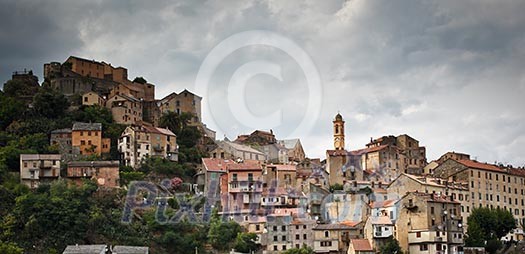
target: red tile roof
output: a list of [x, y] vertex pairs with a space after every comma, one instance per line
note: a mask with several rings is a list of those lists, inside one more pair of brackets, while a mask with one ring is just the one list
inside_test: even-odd
[[470, 168], [480, 169], [484, 170], [500, 172], [505, 172], [505, 170], [500, 168], [496, 166], [491, 164], [483, 163], [471, 160], [459, 160], [458, 162], [463, 165]]
[[207, 171], [226, 171], [226, 166], [235, 162], [231, 160], [220, 159], [214, 158], [202, 158], [202, 161], [204, 166]]
[[253, 161], [245, 161], [241, 163], [238, 163], [228, 164], [226, 167], [227, 170], [236, 170], [234, 171], [243, 170], [258, 170], [262, 171], [262, 167], [259, 162]]
[[371, 247], [370, 242], [366, 239], [352, 239], [351, 241], [351, 245], [353, 245], [354, 250], [357, 251], [373, 251], [373, 248]]
[[269, 165], [271, 166], [275, 166], [276, 168], [276, 170], [289, 171], [296, 171], [296, 165], [289, 165], [278, 164], [274, 165]]
[[388, 145], [381, 145], [379, 146], [367, 148], [352, 151], [348, 152], [353, 155], [360, 155], [368, 153], [375, 152], [382, 150], [388, 147]]
[[509, 168], [508, 170], [509, 174], [519, 176], [525, 177], [525, 169], [519, 169], [513, 168]]

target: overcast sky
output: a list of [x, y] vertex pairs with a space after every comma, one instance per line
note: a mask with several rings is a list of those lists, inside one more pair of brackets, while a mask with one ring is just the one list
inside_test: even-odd
[[[196, 91], [195, 80], [206, 58], [217, 61], [217, 66], [206, 77], [209, 81], [203, 101], [203, 120], [222, 137], [235, 138], [238, 134], [252, 132], [255, 123], [261, 129], [272, 128], [279, 138], [301, 138], [308, 156], [325, 158], [325, 149], [333, 149], [331, 120], [339, 111], [346, 120], [346, 147], [351, 150], [363, 147], [373, 136], [409, 134], [426, 147], [429, 161], [448, 151], [466, 152], [481, 161], [511, 163], [519, 167], [525, 163], [525, 16], [525, 1], [446, 0], [404, 1], [379, 0], [323, 1], [25, 1], [0, 1], [0, 82], [4, 84], [14, 70], [33, 69], [42, 80], [42, 65], [46, 62], [63, 61], [70, 55], [99, 60], [129, 68], [129, 77], [143, 76], [157, 87], [156, 98], [185, 89]], [[263, 66], [277, 66], [280, 75], [259, 74], [249, 78], [254, 71], [269, 72]], [[276, 112], [281, 114], [280, 122], [264, 119]], [[249, 45], [239, 46], [227, 38], [238, 38]], [[321, 81], [309, 83], [308, 77], [316, 77], [317, 72]], [[297, 52], [301, 52], [308, 57], [297, 57]], [[237, 85], [235, 77], [245, 80]], [[220, 57], [209, 57], [214, 52]]]

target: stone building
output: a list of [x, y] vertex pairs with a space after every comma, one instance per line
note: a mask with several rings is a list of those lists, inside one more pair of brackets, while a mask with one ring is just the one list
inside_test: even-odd
[[423, 193], [443, 195], [447, 196], [451, 200], [456, 201], [460, 203], [460, 209], [463, 216], [466, 219], [470, 213], [471, 209], [471, 196], [467, 184], [462, 182], [449, 181], [445, 179], [429, 177], [430, 176], [417, 176], [403, 173], [388, 185], [387, 189], [388, 193], [400, 195], [396, 197], [399, 197], [411, 192], [418, 191]]
[[290, 164], [267, 164], [264, 168], [264, 181], [270, 186], [272, 182], [275, 182], [275, 186], [278, 188], [296, 188], [296, 180], [297, 170], [296, 165]]
[[31, 188], [37, 188], [40, 184], [44, 183], [48, 183], [59, 178], [60, 176], [60, 172], [61, 154], [20, 154], [20, 175], [21, 183]]
[[224, 140], [225, 141], [218, 141], [217, 143], [218, 147], [213, 150], [209, 152], [212, 158], [216, 158], [236, 160], [251, 160], [266, 161], [266, 155], [262, 152], [248, 146], [239, 144], [232, 142]]
[[452, 151], [454, 152], [448, 152], [441, 156], [440, 157], [438, 160], [435, 161], [439, 164], [440, 164], [444, 163], [446, 160], [451, 159], [458, 161], [461, 160], [470, 160], [470, 155], [463, 153], [459, 153]]
[[292, 215], [288, 214], [274, 214], [267, 216], [267, 227], [266, 242], [266, 254], [276, 254], [281, 253], [293, 247], [289, 232], [290, 227], [294, 227], [291, 224], [293, 219]]
[[105, 105], [105, 99], [97, 93], [93, 92], [94, 91], [90, 91], [88, 92], [83, 94], [82, 97], [82, 105], [90, 106], [95, 105], [101, 106], [104, 107]]
[[115, 188], [120, 186], [119, 167], [119, 161], [75, 161], [67, 163], [67, 172], [66, 177], [80, 187], [82, 185], [84, 179], [91, 179], [95, 181], [98, 185], [104, 187]]
[[405, 134], [398, 136], [384, 136], [380, 138], [371, 140], [364, 149], [349, 151], [345, 150], [344, 145], [344, 121], [341, 115], [337, 114], [333, 122], [334, 126], [334, 150], [326, 150], [326, 169], [330, 176], [330, 185], [338, 184], [342, 185], [344, 181], [358, 180], [371, 180], [389, 182], [402, 173], [422, 174], [423, 170], [427, 163], [426, 156], [425, 147], [420, 146], [418, 141], [411, 137]]
[[265, 145], [260, 147], [259, 150], [265, 154], [269, 163], [289, 163], [288, 149], [283, 146], [280, 144], [276, 143], [272, 143], [272, 144]]
[[304, 246], [310, 246], [310, 247], [314, 245], [314, 236], [313, 229], [317, 224], [316, 220], [308, 219], [300, 219], [294, 218], [290, 224], [289, 228], [291, 244], [292, 248], [300, 248]]
[[179, 93], [172, 93], [162, 99], [158, 101], [160, 112], [165, 113], [169, 111], [174, 112], [178, 114], [185, 113], [189, 113], [193, 115], [192, 124], [196, 124], [201, 123], [202, 119], [201, 112], [201, 105], [202, 97], [198, 96], [186, 89]]
[[111, 111], [113, 118], [116, 123], [129, 125], [131, 124], [135, 124], [143, 120], [142, 113], [143, 115], [142, 101], [129, 95], [121, 94], [119, 95], [115, 95], [107, 100], [106, 107]]
[[304, 160], [306, 158], [304, 150], [300, 141], [300, 139], [288, 139], [286, 140], [278, 140], [278, 143], [284, 147], [287, 151], [288, 162], [289, 161], [300, 162]]
[[143, 160], [148, 157], [157, 157], [166, 158], [174, 161], [178, 161], [178, 147], [176, 141], [176, 135], [168, 129], [155, 127], [145, 123], [129, 126], [124, 130], [119, 139], [118, 150], [121, 154], [124, 165], [138, 168]]
[[64, 129], [60, 129], [54, 130], [51, 132], [50, 139], [50, 144], [57, 147], [61, 155], [71, 155], [73, 154], [72, 145], [72, 132], [71, 128], [66, 128]]
[[400, 209], [399, 216], [396, 221], [396, 230], [395, 235], [402, 249], [411, 253], [440, 253], [450, 251], [447, 253], [461, 253], [463, 250], [464, 239], [462, 219], [459, 202], [450, 200], [447, 196], [438, 194], [416, 192], [412, 192], [405, 195], [400, 201]]
[[319, 224], [313, 228], [314, 237], [314, 241], [313, 248], [316, 253], [347, 253], [348, 249], [351, 239], [363, 239], [363, 228], [361, 222], [354, 222], [348, 221], [346, 222], [342, 222], [327, 224]]
[[[437, 167], [434, 172], [434, 176], [450, 181], [463, 183], [467, 186], [471, 199], [465, 206], [465, 213], [468, 214], [473, 208], [480, 207], [499, 208], [507, 210], [512, 213], [517, 222], [525, 221], [525, 170], [521, 169], [502, 167], [496, 165], [484, 163], [472, 160], [458, 160], [448, 159]], [[506, 237], [509, 240], [523, 239], [523, 230], [519, 227]]]
[[82, 58], [74, 56], [70, 56], [63, 64], [57, 62], [53, 62], [44, 64], [44, 78], [49, 81], [50, 86], [60, 91], [67, 96], [80, 95], [92, 91], [105, 98], [109, 98], [111, 93], [115, 93], [112, 90], [117, 87], [125, 86], [128, 91], [126, 94], [145, 101], [155, 101], [155, 87], [153, 84], [130, 81], [128, 78], [128, 70], [123, 67], [113, 67], [111, 64]]
[[261, 146], [278, 143], [272, 130], [268, 131], [256, 130], [250, 134], [246, 135], [239, 135], [235, 141], [234, 142], [236, 143], [253, 146], [253, 145], [260, 146]]

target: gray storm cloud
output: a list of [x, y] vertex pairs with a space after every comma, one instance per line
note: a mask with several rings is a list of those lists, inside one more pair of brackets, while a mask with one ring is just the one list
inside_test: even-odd
[[[43, 62], [64, 61], [70, 54], [100, 60], [127, 67], [131, 77], [140, 76], [157, 85], [157, 98], [187, 88], [193, 91], [195, 78], [206, 55], [223, 40], [236, 33], [253, 30], [268, 30], [282, 35], [292, 40], [308, 53], [317, 67], [322, 80], [322, 100], [321, 113], [314, 128], [300, 137], [310, 157], [324, 157], [324, 151], [332, 147], [331, 119], [339, 110], [347, 122], [347, 149], [359, 149], [373, 136], [408, 133], [427, 147], [429, 160], [449, 150], [470, 153], [479, 160], [508, 162], [519, 166], [525, 163], [523, 148], [525, 144], [525, 76], [522, 72], [525, 65], [525, 1], [459, 1], [451, 0], [419, 1], [360, 0], [344, 1], [177, 1], [0, 1], [0, 75], [2, 83], [9, 79], [12, 71], [27, 68], [41, 74]], [[304, 74], [297, 63], [283, 51], [264, 47], [247, 47], [236, 51], [224, 59], [214, 75], [208, 99], [219, 105], [211, 112], [204, 112], [205, 122], [213, 115], [222, 124], [229, 123], [223, 134], [231, 138], [252, 130], [241, 124], [236, 124], [226, 101], [221, 102], [234, 71], [247, 62], [260, 60], [271, 61], [283, 67], [283, 81], [262, 75], [253, 77], [246, 85], [247, 107], [256, 114], [263, 115], [281, 108], [285, 117], [283, 125], [273, 128], [277, 135], [290, 133], [305, 115], [304, 108], [309, 94], [304, 84]]]

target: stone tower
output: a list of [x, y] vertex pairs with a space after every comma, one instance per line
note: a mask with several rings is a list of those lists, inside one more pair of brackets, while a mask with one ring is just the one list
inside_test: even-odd
[[335, 120], [333, 121], [334, 133], [334, 146], [335, 150], [344, 150], [345, 148], [345, 141], [344, 126], [345, 122], [340, 114], [339, 113], [335, 116]]

